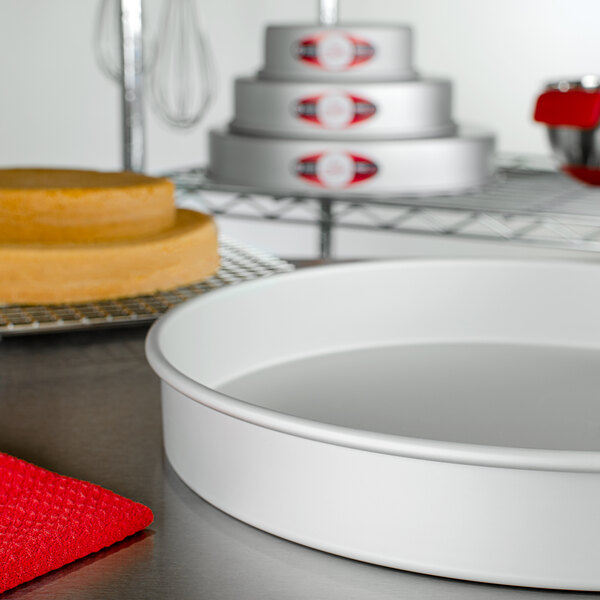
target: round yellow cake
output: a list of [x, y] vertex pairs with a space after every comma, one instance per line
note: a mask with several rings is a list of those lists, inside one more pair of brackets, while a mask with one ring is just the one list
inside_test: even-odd
[[23, 304], [81, 302], [151, 293], [197, 282], [215, 273], [219, 265], [219, 260], [216, 227], [211, 216], [187, 210], [177, 210], [174, 225], [164, 231], [143, 237], [115, 242], [87, 243], [22, 243], [0, 244], [0, 303], [16, 303]]
[[129, 172], [105, 172], [50, 169], [0, 169], [0, 243], [33, 243], [102, 242], [134, 239], [154, 235], [173, 227], [175, 222], [174, 187], [170, 180]]

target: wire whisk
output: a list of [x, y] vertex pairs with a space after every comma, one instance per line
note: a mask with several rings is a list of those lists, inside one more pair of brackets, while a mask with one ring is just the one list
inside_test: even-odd
[[214, 74], [208, 46], [200, 29], [194, 0], [164, 0], [156, 49], [156, 58], [152, 74], [151, 89], [155, 110], [164, 121], [173, 126], [181, 128], [190, 128], [201, 120], [211, 103], [214, 84]]
[[[149, 76], [152, 107], [159, 117], [169, 125], [179, 128], [191, 128], [203, 118], [212, 101], [214, 86], [214, 72], [209, 48], [200, 28], [194, 0], [163, 0], [158, 33], [155, 40], [144, 39], [144, 73]], [[111, 79], [120, 82], [122, 77], [120, 22], [120, 0], [99, 0], [94, 37], [94, 46], [96, 61], [102, 72]]]

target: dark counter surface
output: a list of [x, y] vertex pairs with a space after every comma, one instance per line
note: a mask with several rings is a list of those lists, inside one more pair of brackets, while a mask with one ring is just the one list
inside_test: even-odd
[[336, 557], [279, 539], [235, 520], [203, 501], [185, 486], [170, 467], [162, 451], [159, 382], [144, 358], [145, 327], [5, 339], [0, 342], [0, 450], [60, 473], [93, 482], [151, 507], [156, 519], [147, 531], [3, 594], [2, 599], [211, 599], [217, 600], [266, 599], [364, 600], [369, 599], [424, 599], [455, 600], [563, 598], [582, 594], [513, 588], [455, 581], [391, 570]]

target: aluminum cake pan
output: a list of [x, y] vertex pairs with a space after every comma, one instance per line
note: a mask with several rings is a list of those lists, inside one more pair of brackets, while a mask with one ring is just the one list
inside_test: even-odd
[[233, 132], [287, 138], [322, 139], [395, 139], [450, 136], [456, 133], [456, 126], [452, 120], [451, 101], [452, 90], [450, 81], [442, 79], [423, 79], [409, 82], [377, 83], [354, 83], [347, 85], [321, 82], [317, 83], [268, 81], [247, 77], [235, 79], [235, 117], [229, 127]]
[[221, 130], [212, 130], [209, 135], [210, 177], [217, 182], [258, 188], [263, 187], [286, 190], [290, 193], [334, 191], [341, 196], [364, 193], [432, 195], [464, 192], [488, 183], [493, 171], [494, 136], [476, 128], [462, 128], [455, 137], [368, 141], [347, 140], [343, 141], [323, 140], [287, 139], [240, 135]]
[[167, 456], [182, 479], [206, 500], [239, 519], [277, 535], [322, 550], [372, 563], [436, 575], [503, 584], [578, 590], [600, 590], [599, 558], [600, 441], [596, 395], [600, 379], [600, 267], [571, 262], [463, 261], [378, 262], [314, 269], [212, 293], [175, 309], [153, 326], [147, 341], [148, 360], [163, 381], [164, 442]]
[[395, 24], [347, 24], [342, 26], [294, 25], [273, 25], [266, 28], [264, 53], [265, 65], [259, 73], [259, 78], [283, 81], [397, 81], [414, 79], [418, 76], [413, 67], [413, 40], [411, 27]]

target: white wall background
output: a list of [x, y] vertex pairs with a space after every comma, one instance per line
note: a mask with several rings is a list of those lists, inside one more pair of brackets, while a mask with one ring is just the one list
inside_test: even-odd
[[[423, 74], [448, 76], [455, 82], [455, 116], [458, 121], [484, 124], [496, 131], [501, 152], [547, 153], [544, 132], [530, 121], [534, 98], [545, 80], [600, 71], [600, 3], [596, 0], [354, 0], [341, 0], [341, 15], [344, 20], [394, 21], [412, 24], [416, 35], [416, 65]], [[1, 0], [0, 9], [0, 165], [43, 165], [117, 169], [120, 164], [119, 96], [117, 86], [102, 75], [94, 62], [92, 35], [97, 8], [97, 0]], [[266, 23], [315, 20], [317, 1], [265, 0], [198, 0], [197, 7], [214, 56], [218, 75], [218, 96], [203, 125], [186, 134], [167, 128], [148, 110], [148, 170], [153, 171], [206, 162], [206, 129], [226, 122], [232, 114], [232, 77], [255, 72], [261, 64], [263, 30]], [[453, 242], [401, 239], [395, 235], [344, 232], [337, 236], [337, 251], [344, 255], [360, 255], [468, 251], [480, 246]], [[223, 220], [222, 229], [284, 255], [311, 255], [316, 247], [315, 233], [311, 228], [243, 223]], [[162, 1], [146, 0], [147, 31], [154, 33]]]

